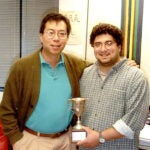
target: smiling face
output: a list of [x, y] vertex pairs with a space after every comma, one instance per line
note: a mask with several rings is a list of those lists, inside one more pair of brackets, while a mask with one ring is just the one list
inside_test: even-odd
[[94, 53], [96, 58], [100, 63], [100, 65], [105, 66], [112, 66], [120, 60], [120, 56], [121, 46], [117, 44], [113, 37], [109, 34], [101, 34], [97, 36], [96, 37], [94, 41], [93, 48], [94, 46]]
[[[60, 54], [64, 48], [68, 40], [68, 34], [65, 39], [64, 37], [63, 39], [59, 37], [59, 34], [62, 33], [67, 33], [67, 27], [64, 21], [49, 21], [45, 24], [45, 28], [43, 33], [40, 33], [40, 40], [42, 44], [43, 49], [42, 50], [45, 54], [52, 55], [56, 55], [56, 56], [60, 55]], [[54, 37], [50, 38], [49, 37], [48, 32], [50, 31], [54, 33]]]

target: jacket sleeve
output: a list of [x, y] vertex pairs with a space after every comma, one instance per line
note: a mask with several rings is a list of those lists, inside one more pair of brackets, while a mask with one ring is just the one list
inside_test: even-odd
[[18, 93], [20, 92], [19, 88], [21, 83], [20, 82], [20, 72], [19, 65], [16, 63], [11, 67], [10, 72], [8, 78], [6, 82], [3, 96], [2, 101], [0, 107], [0, 118], [3, 125], [3, 130], [6, 135], [8, 138], [10, 143], [12, 144], [16, 142], [18, 140], [23, 136], [19, 128], [18, 123], [17, 117], [18, 115], [18, 106], [19, 95]]

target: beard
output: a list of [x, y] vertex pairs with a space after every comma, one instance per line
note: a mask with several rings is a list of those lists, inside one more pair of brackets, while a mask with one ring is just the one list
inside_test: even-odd
[[113, 66], [120, 61], [120, 56], [116, 55], [115, 57], [100, 57], [102, 56], [98, 57], [97, 58], [98, 62], [99, 60], [100, 65], [105, 66], [111, 66], [109, 67]]

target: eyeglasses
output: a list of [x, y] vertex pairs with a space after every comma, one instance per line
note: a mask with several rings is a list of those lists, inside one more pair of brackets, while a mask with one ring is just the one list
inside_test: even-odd
[[45, 32], [48, 39], [53, 39], [56, 34], [57, 34], [58, 38], [61, 39], [66, 39], [67, 37], [67, 33], [64, 31], [59, 31], [57, 32], [53, 30], [48, 30], [44, 32], [44, 34]]
[[107, 41], [103, 43], [99, 42], [95, 42], [93, 45], [94, 48], [97, 48], [102, 49], [103, 45], [104, 45], [106, 49], [110, 49], [115, 42], [111, 41]]

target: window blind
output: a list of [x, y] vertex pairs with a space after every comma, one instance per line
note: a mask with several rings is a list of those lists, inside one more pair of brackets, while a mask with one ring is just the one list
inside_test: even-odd
[[0, 41], [0, 89], [3, 89], [4, 86], [11, 66], [19, 57], [22, 57], [27, 55], [40, 48], [41, 46], [39, 39], [39, 29], [41, 20], [46, 13], [52, 11], [57, 11], [58, 13], [59, 7], [59, 0], [0, 0], [0, 34], [1, 32]]
[[5, 82], [8, 75], [9, 68], [20, 55], [20, 33], [19, 18], [20, 20], [19, 13], [19, 6], [20, 4], [18, 0], [0, 0], [0, 87], [4, 87]]
[[40, 23], [42, 19], [46, 13], [52, 11], [57, 11], [58, 13], [59, 7], [59, 0], [23, 0], [22, 3], [22, 39], [22, 56], [23, 56], [27, 55], [40, 48], [41, 46], [41, 44], [39, 38], [39, 31]]

